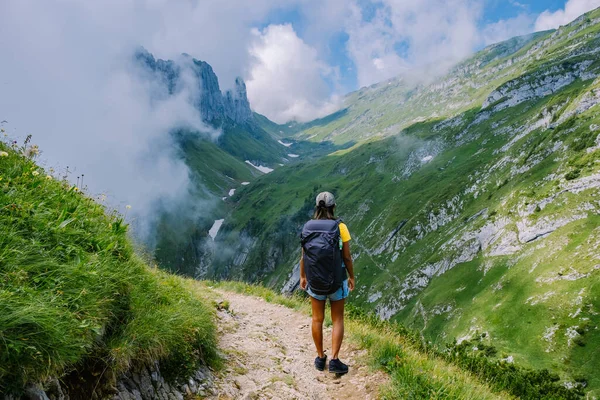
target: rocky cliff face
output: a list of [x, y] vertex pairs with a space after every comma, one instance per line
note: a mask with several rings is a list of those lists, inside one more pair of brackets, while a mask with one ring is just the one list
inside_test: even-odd
[[[214, 393], [212, 372], [207, 368], [203, 367], [186, 381], [176, 383], [166, 381], [161, 372], [159, 364], [155, 362], [152, 366], [135, 368], [115, 379], [108, 379], [103, 375], [104, 380], [93, 387], [87, 386], [83, 388], [74, 387], [57, 379], [51, 379], [43, 385], [29, 385], [20, 399], [25, 400], [54, 400], [87, 399], [134, 400], [182, 400], [190, 398], [203, 398], [216, 393]], [[17, 400], [17, 398], [9, 395], [2, 399], [6, 400]], [[81, 382], [88, 384], [83, 379]]]
[[189, 76], [194, 77], [193, 81], [197, 86], [189, 89], [196, 95], [194, 101], [204, 122], [213, 123], [223, 122], [229, 120], [240, 125], [248, 122], [252, 114], [247, 96], [245, 83], [242, 78], [237, 78], [233, 89], [222, 93], [217, 77], [212, 68], [208, 63], [193, 58], [185, 53], [178, 61], [156, 59], [153, 55], [141, 47], [135, 54], [135, 59], [145, 72], [149, 74], [151, 78], [157, 79], [163, 83], [171, 95], [180, 92], [190, 81]]

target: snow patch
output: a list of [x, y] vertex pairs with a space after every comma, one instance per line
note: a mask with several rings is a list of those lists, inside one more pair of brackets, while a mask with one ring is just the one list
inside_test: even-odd
[[241, 185], [245, 186], [250, 184], [250, 182], [242, 182]]
[[430, 155], [427, 156], [421, 159], [422, 164], [423, 163], [427, 163], [431, 161], [434, 157]]
[[215, 220], [215, 221], [212, 227], [210, 228], [209, 232], [209, 236], [214, 240], [224, 221], [224, 219], [218, 219], [220, 220]]
[[278, 143], [286, 147], [288, 147], [292, 146], [293, 143], [286, 143], [280, 140], [278, 140]]
[[271, 172], [274, 170], [270, 168], [269, 168], [265, 166], [258, 165], [258, 166], [253, 164], [253, 163], [248, 160], [245, 161], [245, 162], [258, 170], [266, 174]]
[[292, 154], [287, 154], [289, 157], [294, 158], [298, 158], [299, 156], [300, 155]]
[[234, 195], [236, 190], [237, 189], [230, 189], [228, 194], [230, 197]]

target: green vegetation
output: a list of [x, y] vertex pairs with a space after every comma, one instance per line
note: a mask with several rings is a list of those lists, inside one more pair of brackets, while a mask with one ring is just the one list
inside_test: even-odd
[[23, 151], [33, 155], [32, 147], [11, 148], [0, 142], [0, 392], [18, 391], [28, 382], [44, 383], [46, 379], [81, 370], [90, 363], [117, 373], [130, 367], [159, 360], [167, 373], [172, 370], [173, 376], [184, 377], [201, 363], [217, 364], [215, 331], [212, 308], [196, 288], [195, 283], [149, 267], [135, 252], [127, 236], [127, 224], [118, 213], [105, 214], [105, 208], [79, 190], [56, 178], [22, 155]]

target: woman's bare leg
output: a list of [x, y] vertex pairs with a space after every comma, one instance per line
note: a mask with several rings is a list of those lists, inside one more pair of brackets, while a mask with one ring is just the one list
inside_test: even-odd
[[344, 306], [345, 300], [344, 299], [337, 301], [331, 301], [331, 316], [333, 324], [332, 343], [332, 359], [337, 359], [340, 348], [343, 340], [344, 332]]
[[319, 357], [324, 357], [323, 344], [323, 328], [324, 314], [326, 301], [322, 301], [311, 297], [312, 311], [312, 332], [313, 340], [315, 344], [317, 352]]

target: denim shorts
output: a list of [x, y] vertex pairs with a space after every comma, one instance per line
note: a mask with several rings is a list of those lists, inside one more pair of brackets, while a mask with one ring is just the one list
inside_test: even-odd
[[307, 287], [307, 292], [309, 295], [317, 300], [323, 301], [329, 298], [330, 301], [338, 301], [347, 298], [349, 293], [348, 286], [348, 281], [346, 278], [343, 282], [341, 287], [335, 292], [331, 294], [327, 295], [320, 295], [316, 294], [311, 291], [310, 287]]

